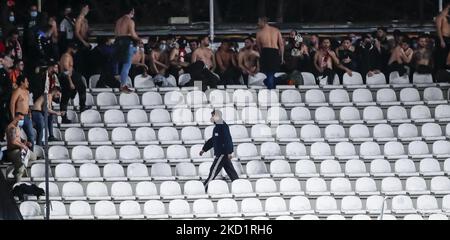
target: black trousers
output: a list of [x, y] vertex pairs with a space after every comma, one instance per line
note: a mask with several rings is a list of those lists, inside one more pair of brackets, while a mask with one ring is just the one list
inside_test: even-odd
[[4, 140], [3, 139], [5, 135], [7, 127], [10, 122], [9, 106], [9, 102], [0, 102], [0, 112], [5, 113], [1, 118], [0, 116], [0, 139]]
[[89, 48], [85, 47], [82, 43], [78, 41], [78, 46], [80, 47], [76, 54], [74, 56], [74, 68], [78, 73], [82, 75], [88, 80], [90, 76], [91, 67], [93, 63], [92, 62], [90, 58], [91, 52]]
[[217, 84], [219, 83], [220, 79], [215, 75], [208, 69], [205, 67], [205, 63], [201, 61], [197, 61], [189, 66], [189, 72], [191, 76], [191, 81], [186, 84], [186, 86], [192, 86], [194, 85], [194, 81], [198, 80], [202, 80], [202, 91], [206, 91], [208, 86], [213, 89], [217, 88]]
[[239, 179], [237, 172], [235, 170], [231, 161], [228, 157], [227, 155], [219, 155], [221, 156], [216, 156], [210, 170], [209, 176], [208, 177], [204, 183], [206, 189], [210, 181], [214, 180], [219, 173], [224, 168], [227, 174], [230, 178], [233, 181], [237, 179]]
[[400, 64], [396, 62], [393, 62], [392, 64], [388, 66], [389, 72], [390, 73], [395, 72], [393, 71], [398, 71], [400, 76], [402, 76], [406, 74], [407, 73], [406, 64]]
[[437, 45], [435, 51], [435, 60], [436, 70], [443, 69], [445, 69], [447, 61], [447, 58], [450, 52], [450, 37], [444, 37], [444, 40], [446, 44], [446, 46], [445, 48], [441, 48], [439, 39], [436, 39], [436, 43]]
[[237, 68], [233, 66], [228, 67], [223, 73], [219, 73], [220, 79], [219, 85], [240, 85], [239, 78], [241, 74], [240, 70]]
[[102, 73], [98, 82], [97, 83], [96, 87], [99, 88], [105, 88], [109, 87], [110, 88], [120, 88], [120, 80], [119, 82], [116, 78], [115, 80], [114, 74], [108, 73]]
[[60, 107], [61, 111], [67, 111], [67, 108], [69, 99], [73, 99], [76, 95], [77, 92], [79, 95], [79, 102], [80, 108], [84, 108], [86, 103], [86, 87], [82, 79], [81, 75], [75, 72], [73, 72], [72, 77], [73, 84], [75, 85], [75, 89], [71, 89], [68, 77], [64, 74], [61, 74], [60, 80], [62, 93]]

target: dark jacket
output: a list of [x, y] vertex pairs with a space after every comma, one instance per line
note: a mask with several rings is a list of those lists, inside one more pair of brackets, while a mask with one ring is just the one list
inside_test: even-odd
[[211, 150], [209, 149], [214, 148], [214, 155], [216, 156], [225, 155], [233, 153], [233, 144], [231, 136], [228, 125], [224, 122], [222, 123], [224, 124], [216, 124], [216, 125], [213, 130], [213, 135], [205, 144], [202, 150], [205, 152]]

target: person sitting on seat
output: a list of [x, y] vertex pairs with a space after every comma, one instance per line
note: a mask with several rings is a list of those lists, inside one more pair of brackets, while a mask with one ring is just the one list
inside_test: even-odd
[[220, 80], [218, 76], [213, 73], [216, 67], [216, 63], [215, 58], [213, 51], [209, 48], [210, 44], [209, 36], [203, 36], [199, 38], [200, 43], [200, 47], [195, 50], [192, 55], [191, 60], [191, 64], [189, 67], [189, 72], [191, 76], [192, 81], [186, 84], [186, 86], [194, 86], [193, 82], [196, 80], [202, 80], [202, 90], [206, 91], [208, 86], [211, 88], [217, 88], [217, 85]]
[[29, 148], [33, 145], [29, 142], [21, 139], [20, 134], [20, 129], [24, 122], [25, 113], [17, 112], [14, 117], [13, 121], [8, 125], [7, 130], [7, 161], [13, 163], [13, 167], [14, 169], [13, 173], [16, 182], [20, 182], [26, 169], [28, 166], [29, 161], [36, 161], [36, 155]]
[[196, 39], [189, 41], [189, 46], [190, 52], [186, 54], [185, 60], [187, 63], [191, 63], [192, 55], [194, 51], [198, 48], [198, 43]]
[[[336, 53], [338, 57], [341, 64], [352, 71], [356, 71], [357, 69], [357, 65], [358, 65], [356, 61], [355, 48], [352, 44], [352, 43], [351, 39], [347, 37], [348, 38], [344, 38], [342, 42], [340, 47], [336, 50]], [[341, 77], [342, 78], [345, 73], [342, 69], [338, 71], [339, 77]]]
[[433, 55], [432, 51], [429, 47], [429, 38], [425, 35], [421, 35], [418, 40], [418, 47], [414, 52], [414, 63], [415, 71], [420, 74], [432, 74], [433, 72]]
[[238, 62], [240, 69], [242, 72], [243, 79], [245, 85], [248, 85], [248, 80], [249, 76], [253, 76], [260, 71], [259, 66], [259, 56], [260, 58], [259, 52], [255, 51], [254, 48], [254, 40], [250, 37], [249, 37], [245, 39], [245, 44], [243, 49], [241, 49], [238, 55]]
[[[317, 52], [314, 57], [314, 65], [320, 76], [329, 78], [327, 80], [329, 85], [332, 85], [335, 77], [336, 72], [334, 68], [334, 65], [340, 69], [344, 71], [350, 76], [352, 76], [352, 71], [346, 67], [341, 64], [335, 52], [331, 50], [331, 38], [323, 38], [321, 41], [320, 48]], [[341, 82], [342, 85], [342, 81]]]
[[383, 64], [383, 52], [381, 42], [377, 39], [373, 39], [370, 34], [364, 35], [357, 48], [356, 53], [358, 57], [360, 73], [362, 74], [364, 84], [366, 83], [367, 77], [371, 77], [382, 72]]
[[31, 144], [30, 148], [33, 150], [34, 145], [35, 141], [35, 135], [33, 129], [30, 111], [29, 104], [30, 95], [29, 88], [30, 85], [28, 79], [22, 75], [18, 77], [16, 83], [18, 88], [13, 91], [10, 102], [10, 116], [15, 116], [15, 114], [19, 112], [24, 114], [24, 123], [21, 127], [25, 132], [28, 140]]
[[[169, 71], [168, 73], [169, 65], [169, 59], [168, 48], [166, 40], [161, 39], [158, 44], [154, 45], [152, 50], [150, 54], [150, 73], [154, 76], [153, 80], [156, 85], [160, 87], [174, 87], [170, 81], [169, 83]], [[176, 87], [176, 82], [175, 85]]]
[[398, 71], [400, 76], [404, 76], [407, 72], [406, 66], [407, 66], [411, 63], [413, 56], [413, 51], [410, 47], [409, 40], [404, 36], [400, 41], [398, 45], [392, 50], [392, 53], [390, 58], [388, 64], [390, 71], [390, 72], [397, 71]]

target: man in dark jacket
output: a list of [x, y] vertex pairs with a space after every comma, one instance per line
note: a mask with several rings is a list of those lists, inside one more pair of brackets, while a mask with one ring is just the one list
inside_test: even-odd
[[204, 183], [205, 187], [205, 190], [207, 190], [209, 182], [213, 180], [220, 172], [224, 168], [229, 177], [233, 181], [239, 178], [233, 166], [231, 161], [233, 150], [233, 144], [231, 136], [228, 125], [223, 121], [221, 111], [215, 110], [211, 113], [212, 115], [211, 121], [215, 124], [213, 131], [213, 136], [205, 144], [200, 153], [200, 157], [205, 152], [209, 151], [213, 147], [215, 158], [210, 170], [209, 176]]

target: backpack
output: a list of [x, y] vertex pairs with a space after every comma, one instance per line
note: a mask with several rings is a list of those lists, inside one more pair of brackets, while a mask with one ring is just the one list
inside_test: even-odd
[[291, 85], [303, 85], [304, 83], [303, 75], [299, 71], [295, 70], [289, 75], [289, 79], [288, 82], [293, 84], [288, 84]]

